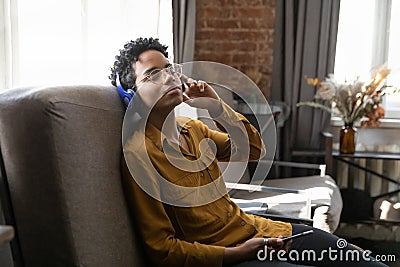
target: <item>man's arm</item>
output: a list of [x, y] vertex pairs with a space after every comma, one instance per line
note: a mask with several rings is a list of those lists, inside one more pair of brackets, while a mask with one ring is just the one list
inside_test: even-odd
[[203, 124], [198, 125], [202, 128], [204, 136], [213, 139], [217, 147], [217, 158], [221, 161], [230, 161], [228, 160], [240, 161], [257, 160], [265, 155], [265, 148], [258, 132], [243, 115], [237, 113], [221, 100], [217, 93], [210, 85], [203, 81], [196, 81], [183, 75], [182, 79], [187, 86], [183, 94], [183, 98], [186, 103], [193, 107], [205, 109], [210, 113], [217, 125], [225, 134], [221, 133], [217, 131], [213, 131]]
[[127, 167], [124, 159], [122, 159], [122, 182], [128, 204], [130, 208], [137, 227], [145, 244], [148, 254], [155, 263], [159, 266], [188, 266], [192, 267], [201, 266], [222, 266], [223, 259], [225, 251], [224, 247], [200, 244], [196, 242], [191, 243], [175, 238], [175, 231], [167, 214], [162, 203], [148, 195], [140, 188], [132, 177]]
[[[197, 122], [198, 126], [202, 131], [204, 136], [213, 140], [217, 147], [217, 157], [219, 161], [227, 161], [232, 160], [237, 161], [258, 160], [265, 155], [265, 148], [259, 133], [251, 123], [242, 115], [236, 112], [220, 99], [220, 108], [210, 113], [218, 127], [222, 132], [209, 129], [206, 125], [200, 122]], [[231, 151], [234, 154], [231, 156]]]

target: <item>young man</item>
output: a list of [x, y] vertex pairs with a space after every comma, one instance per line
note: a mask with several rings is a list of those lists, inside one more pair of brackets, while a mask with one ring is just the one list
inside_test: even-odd
[[[127, 43], [116, 58], [110, 77], [113, 85], [117, 86], [119, 82], [125, 90], [132, 89], [141, 102], [134, 102], [142, 118], [138, 123], [144, 130], [142, 135], [136, 133], [129, 136], [124, 144], [124, 153], [125, 157], [122, 161], [123, 183], [129, 205], [149, 256], [157, 266], [213, 266], [232, 265], [242, 263], [246, 266], [272, 265], [279, 266], [295, 266], [290, 257], [286, 257], [288, 262], [268, 261], [264, 262], [257, 260], [257, 254], [267, 246], [271, 253], [280, 251], [288, 253], [293, 250], [301, 252], [312, 248], [317, 254], [329, 248], [337, 249], [337, 237], [323, 231], [306, 226], [275, 221], [244, 213], [230, 198], [220, 177], [221, 173], [216, 163], [220, 161], [239, 160], [258, 160], [263, 154], [263, 147], [261, 139], [255, 128], [240, 114], [234, 111], [220, 99], [216, 92], [206, 82], [193, 80], [183, 75], [180, 66], [169, 62], [165, 46], [160, 44], [157, 39], [139, 39]], [[193, 106], [206, 109], [225, 132], [211, 130], [200, 121], [176, 118], [173, 109], [184, 101]], [[296, 264], [334, 266], [386, 266], [380, 263], [373, 263], [363, 259], [350, 262], [338, 261], [334, 262], [326, 255], [318, 260], [299, 259]], [[314, 230], [313, 234], [284, 243], [280, 237], [288, 236], [310, 229]], [[354, 250], [358, 255], [362, 253], [349, 244], [343, 251]], [[204, 144], [203, 140], [211, 140], [213, 145]], [[177, 185], [166, 190], [170, 185]], [[156, 179], [158, 174], [162, 179]], [[209, 151], [213, 152], [211, 157]]]

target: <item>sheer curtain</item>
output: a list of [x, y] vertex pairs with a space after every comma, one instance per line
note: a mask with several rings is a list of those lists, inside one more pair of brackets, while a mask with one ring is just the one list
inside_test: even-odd
[[2, 12], [6, 15], [1, 17], [4, 23], [1, 40], [5, 45], [1, 47], [2, 64], [1, 68], [2, 72], [0, 90], [5, 88], [36, 85], [61, 84], [109, 84], [108, 75], [115, 56], [127, 41], [141, 37], [158, 37], [162, 43], [169, 45], [169, 53], [172, 58], [173, 52], [172, 25], [172, 0], [107, 0], [103, 1], [89, 0], [17, 0], [0, 0], [3, 4]]
[[11, 87], [15, 80], [17, 80], [17, 74], [15, 70], [18, 69], [18, 55], [17, 51], [18, 43], [18, 31], [17, 8], [17, 0], [1, 0], [0, 9], [0, 90], [2, 89]]
[[193, 61], [194, 56], [195, 42], [196, 11], [196, 0], [173, 0], [172, 4], [173, 6], [173, 18], [174, 40], [174, 48], [175, 62], [179, 63]]

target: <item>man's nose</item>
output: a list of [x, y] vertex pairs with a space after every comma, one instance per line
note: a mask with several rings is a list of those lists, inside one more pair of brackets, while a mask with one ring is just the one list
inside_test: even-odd
[[164, 84], [166, 84], [171, 81], [175, 81], [179, 78], [178, 77], [176, 73], [171, 71], [172, 70], [164, 70], [163, 76], [164, 82]]

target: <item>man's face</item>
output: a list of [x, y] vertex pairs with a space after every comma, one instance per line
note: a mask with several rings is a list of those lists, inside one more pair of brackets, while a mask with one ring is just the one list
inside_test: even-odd
[[147, 107], [153, 107], [152, 111], [165, 112], [169, 112], [176, 106], [183, 102], [183, 98], [181, 88], [181, 80], [175, 75], [167, 74], [165, 79], [160, 82], [162, 84], [156, 84], [146, 79], [146, 75], [156, 68], [162, 70], [170, 65], [169, 61], [164, 56], [161, 52], [154, 50], [147, 50], [139, 55], [138, 61], [132, 65], [136, 75], [137, 92]]

